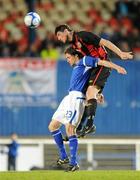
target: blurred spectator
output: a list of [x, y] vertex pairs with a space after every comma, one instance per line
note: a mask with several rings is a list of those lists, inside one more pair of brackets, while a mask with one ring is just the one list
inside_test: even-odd
[[19, 143], [18, 145], [17, 139], [18, 137], [16, 133], [12, 133], [14, 134], [11, 134], [11, 143], [7, 145], [8, 149], [8, 170], [14, 170], [15, 172], [16, 168], [16, 160], [18, 153]]
[[140, 48], [140, 32], [137, 28], [133, 28], [133, 29], [130, 35], [131, 35], [132, 38], [129, 38], [129, 41], [131, 45], [131, 48]]
[[59, 53], [58, 49], [54, 47], [52, 43], [50, 43], [52, 42], [48, 43], [47, 47], [41, 50], [40, 55], [40, 56], [44, 61], [47, 60], [58, 60], [60, 56]]
[[129, 13], [128, 10], [129, 12], [128, 7], [129, 9], [127, 0], [123, 0], [125, 1], [120, 1], [116, 2], [116, 9], [118, 16], [123, 17], [124, 16], [128, 16]]
[[58, 43], [55, 39], [53, 34], [56, 25], [66, 23], [73, 26], [75, 30], [82, 29], [94, 32], [102, 37], [111, 40], [115, 44], [120, 47], [124, 47], [126, 49], [133, 49], [135, 53], [140, 53], [140, 37], [139, 39], [140, 27], [139, 19], [140, 15], [140, 1], [128, 1], [130, 0], [116, 1], [114, 0], [107, 4], [104, 0], [98, 1], [93, 1], [89, 0], [85, 1], [75, 1], [75, 3], [67, 0], [53, 1], [49, 0], [47, 2], [43, 0], [34, 1], [34, 5], [35, 11], [39, 13], [41, 17], [42, 22], [40, 26], [36, 29], [34, 34], [35, 38], [35, 43], [31, 44], [28, 43], [31, 36], [29, 29], [24, 25], [23, 19], [28, 10], [27, 5], [30, 1], [21, 0], [20, 5], [14, 0], [9, 0], [7, 6], [4, 6], [4, 1], [0, 0], [1, 9], [0, 24], [0, 57], [23, 57], [21, 56], [39, 57], [40, 56], [44, 58], [49, 57], [57, 58], [60, 53], [53, 49], [58, 47]]
[[[11, 171], [9, 170], [11, 170], [15, 171], [16, 169], [16, 161], [18, 153], [19, 143], [18, 144], [17, 139], [18, 137], [16, 133], [12, 133], [11, 136], [11, 143], [6, 145], [6, 149], [3, 147], [1, 148], [0, 153], [2, 154], [6, 154], [8, 155], [7, 159], [8, 157], [7, 162], [7, 170]], [[7, 149], [8, 147], [8, 151]]]

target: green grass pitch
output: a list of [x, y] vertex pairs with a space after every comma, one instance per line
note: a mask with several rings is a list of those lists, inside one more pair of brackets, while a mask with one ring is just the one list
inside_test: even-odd
[[112, 171], [110, 170], [106, 171], [102, 170], [88, 171], [82, 171], [70, 172], [56, 171], [50, 170], [52, 171], [45, 170], [47, 171], [38, 171], [20, 172], [0, 172], [0, 180], [140, 180], [140, 171], [124, 171], [120, 170]]

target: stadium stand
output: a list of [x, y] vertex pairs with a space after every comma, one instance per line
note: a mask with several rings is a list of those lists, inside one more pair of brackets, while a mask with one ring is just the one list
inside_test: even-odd
[[[0, 46], [0, 57], [11, 56], [27, 56], [36, 57], [40, 56], [40, 52], [43, 50], [42, 43], [46, 40], [47, 42], [52, 44], [54, 48], [58, 49], [58, 45], [53, 34], [55, 26], [62, 23], [66, 23], [73, 27], [76, 30], [83, 29], [95, 32], [97, 34], [112, 41], [122, 49], [127, 51], [131, 50], [135, 51], [136, 57], [139, 57], [140, 47], [140, 39], [139, 34], [140, 28], [138, 20], [140, 13], [140, 1], [117, 1], [113, 0], [108, 3], [104, 1], [93, 1], [89, 0], [85, 1], [75, 0], [77, 1], [61, 0], [60, 1], [54, 0], [37, 0], [35, 6], [35, 11], [39, 13], [42, 19], [42, 23], [36, 31], [36, 37], [34, 40], [34, 45], [29, 46], [28, 39], [30, 35], [28, 29], [24, 26], [23, 19], [24, 15], [27, 13], [27, 9], [29, 1], [21, 0], [19, 5], [18, 0], [8, 0], [4, 1], [0, 0], [1, 9], [0, 26], [1, 33], [0, 38], [1, 45]], [[5, 2], [7, 3], [7, 6], [4, 6]]]

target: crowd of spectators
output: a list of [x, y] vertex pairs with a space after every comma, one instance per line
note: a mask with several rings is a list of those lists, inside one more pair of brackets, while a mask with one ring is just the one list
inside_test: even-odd
[[[53, 59], [55, 60], [60, 58], [63, 51], [62, 52], [61, 44], [58, 43], [55, 38], [54, 33], [55, 26], [62, 23], [66, 23], [73, 27], [73, 29], [78, 30], [86, 30], [91, 31], [98, 35], [111, 41], [123, 50], [128, 51], [133, 51], [137, 58], [140, 54], [140, 25], [139, 21], [140, 13], [140, 1], [130, 1], [126, 0], [122, 1], [118, 1], [114, 0], [110, 1], [100, 0], [101, 1], [95, 0], [96, 1], [90, 0], [83, 1], [77, 0], [35, 0], [35, 11], [41, 16], [42, 22], [40, 26], [35, 30], [29, 30], [24, 24], [23, 20], [25, 15], [28, 11], [27, 1], [23, 0], [17, 1], [19, 0], [0, 0], [0, 8], [1, 12], [0, 21], [0, 57], [42, 57], [44, 60], [49, 59]], [[32, 35], [34, 35], [33, 39], [34, 40], [30, 41]]]

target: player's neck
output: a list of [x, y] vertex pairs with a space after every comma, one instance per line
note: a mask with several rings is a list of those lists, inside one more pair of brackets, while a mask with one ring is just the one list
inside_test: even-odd
[[79, 58], [77, 57], [75, 60], [75, 64], [74, 62], [75, 66], [79, 61]]

